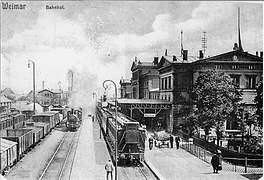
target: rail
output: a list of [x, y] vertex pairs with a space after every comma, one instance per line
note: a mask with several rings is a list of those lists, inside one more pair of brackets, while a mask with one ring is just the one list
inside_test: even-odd
[[[42, 180], [43, 179], [45, 174], [47, 174], [48, 170], [49, 169], [51, 165], [55, 160], [56, 155], [58, 155], [59, 151], [60, 151], [63, 144], [68, 136], [69, 133], [70, 135], [70, 132], [67, 132], [63, 137], [63, 138], [58, 146], [55, 151], [50, 160], [46, 166], [38, 180]], [[72, 139], [70, 143], [69, 149], [67, 150], [65, 158], [60, 169], [59, 170], [58, 177], [55, 179], [62, 179], [62, 177], [65, 167], [66, 163], [68, 160], [69, 155], [73, 148], [74, 141], [76, 136], [77, 136], [77, 133], [75, 133], [73, 138]]]

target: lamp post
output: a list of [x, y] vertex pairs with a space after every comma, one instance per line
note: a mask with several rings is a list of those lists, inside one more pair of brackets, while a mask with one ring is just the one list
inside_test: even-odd
[[107, 82], [110, 82], [114, 84], [115, 90], [115, 120], [116, 128], [115, 137], [116, 135], [115, 140], [115, 180], [117, 180], [117, 158], [118, 154], [116, 153], [118, 153], [117, 140], [117, 127], [118, 129], [117, 124], [117, 87], [114, 81], [110, 80], [106, 80], [103, 82], [103, 86], [106, 90], [107, 86], [105, 86], [106, 81]]
[[29, 59], [28, 62], [28, 68], [30, 68], [30, 61], [33, 65], [33, 106], [34, 116], [35, 114], [35, 62]]
[[59, 88], [59, 105], [61, 105], [61, 82], [60, 81], [58, 82]]

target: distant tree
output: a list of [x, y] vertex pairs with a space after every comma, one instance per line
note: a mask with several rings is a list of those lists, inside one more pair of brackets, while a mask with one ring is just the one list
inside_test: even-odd
[[255, 112], [256, 115], [258, 128], [259, 126], [261, 130], [263, 127], [263, 80], [262, 76], [259, 82], [258, 82], [256, 91], [257, 93], [254, 99], [254, 101], [256, 104], [256, 114]]
[[234, 119], [236, 110], [239, 106], [239, 102], [241, 101], [241, 93], [236, 87], [233, 83], [231, 77], [223, 73], [213, 70], [208, 71], [199, 74], [194, 86], [192, 93], [197, 110], [195, 112], [193, 116], [197, 116], [197, 126], [203, 128], [205, 131], [205, 135], [208, 136], [211, 128], [215, 128], [217, 136], [217, 145], [219, 145], [219, 141], [221, 137], [222, 133], [222, 128], [225, 121]]

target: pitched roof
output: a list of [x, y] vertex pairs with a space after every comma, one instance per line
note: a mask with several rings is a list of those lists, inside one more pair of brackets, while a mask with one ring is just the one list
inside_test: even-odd
[[[238, 50], [234, 51], [231, 51], [224, 53], [209, 57], [201, 59], [197, 61], [196, 62], [196, 63], [207, 62], [215, 62], [219, 61], [224, 62], [222, 61], [229, 62], [233, 62], [238, 61], [239, 63], [243, 62], [244, 63], [248, 62], [252, 62], [252, 61], [261, 63], [263, 62], [263, 58], [260, 57], [249, 53]], [[236, 60], [232, 58], [236, 55], [237, 57], [237, 59]], [[223, 58], [224, 57], [226, 58]]]
[[131, 68], [131, 72], [132, 71], [138, 68], [148, 67], [152, 67], [155, 68], [156, 66], [154, 63], [154, 62], [143, 61], [143, 62], [136, 60], [138, 61], [133, 61]]
[[13, 102], [4, 96], [0, 96], [0, 100], [1, 104], [3, 102]]
[[196, 61], [200, 59], [199, 58], [195, 56], [189, 56], [188, 55], [187, 60], [183, 60], [183, 57], [181, 56], [175, 56], [176, 60], [173, 61], [173, 56], [168, 56], [169, 55], [165, 56], [161, 56], [170, 62], [173, 63], [191, 63]]

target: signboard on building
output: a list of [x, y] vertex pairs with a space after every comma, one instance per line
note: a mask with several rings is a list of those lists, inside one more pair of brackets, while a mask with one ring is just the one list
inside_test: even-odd
[[154, 113], [146, 113], [145, 112], [144, 117], [156, 117], [156, 114]]

